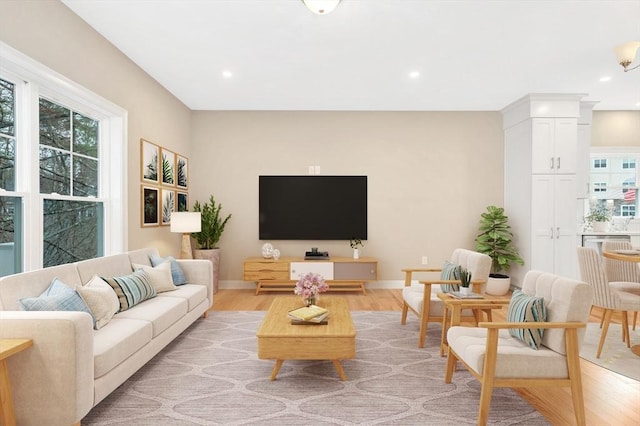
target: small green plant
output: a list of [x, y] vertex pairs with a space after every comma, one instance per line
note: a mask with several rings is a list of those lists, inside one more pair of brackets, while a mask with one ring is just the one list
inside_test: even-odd
[[191, 234], [196, 240], [199, 249], [214, 249], [219, 241], [226, 225], [232, 215], [230, 214], [222, 220], [220, 213], [222, 208], [222, 204], [216, 204], [213, 194], [211, 195], [208, 203], [200, 204], [197, 200], [194, 204], [194, 212], [201, 212], [201, 231], [196, 233]]
[[359, 247], [357, 246], [364, 247], [363, 243], [362, 243], [361, 239], [356, 238], [352, 238], [350, 241], [350, 244], [351, 248], [356, 249]]
[[501, 271], [508, 271], [512, 263], [516, 263], [520, 265], [524, 265], [524, 261], [519, 255], [516, 248], [512, 244], [513, 235], [508, 224], [508, 217], [504, 213], [504, 209], [493, 206], [488, 206], [486, 212], [481, 214], [479, 229], [480, 232], [476, 239], [476, 250], [480, 253], [488, 255], [492, 260], [491, 273], [497, 275]]
[[594, 207], [590, 212], [585, 218], [588, 224], [595, 222], [606, 222], [610, 220], [611, 214], [608, 209], [601, 207]]
[[470, 285], [472, 276], [471, 272], [466, 269], [462, 267], [460, 267], [459, 274], [461, 283], [461, 287], [468, 288]]

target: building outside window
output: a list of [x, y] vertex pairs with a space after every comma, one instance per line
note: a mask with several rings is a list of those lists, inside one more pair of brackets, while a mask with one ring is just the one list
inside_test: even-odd
[[593, 160], [593, 167], [597, 169], [600, 168], [606, 168], [607, 166], [607, 159], [598, 158]]
[[593, 168], [590, 173], [591, 191], [590, 198], [585, 205], [585, 211], [592, 207], [597, 206], [611, 210], [613, 217], [630, 217], [635, 216], [638, 209], [638, 189], [637, 184], [638, 180], [636, 164], [640, 158], [640, 149], [626, 148], [603, 148], [591, 153]]
[[596, 192], [606, 192], [607, 190], [607, 184], [603, 182], [595, 182], [593, 185], [593, 191]]
[[624, 158], [622, 161], [622, 168], [625, 169], [635, 169], [636, 167], [636, 160], [632, 158]]

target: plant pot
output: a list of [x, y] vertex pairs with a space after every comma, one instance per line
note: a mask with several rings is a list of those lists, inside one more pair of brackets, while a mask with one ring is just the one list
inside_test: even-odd
[[357, 249], [353, 249], [353, 259], [359, 259], [359, 250], [356, 248]]
[[194, 259], [204, 259], [212, 261], [213, 271], [213, 294], [217, 293], [218, 289], [219, 273], [220, 249], [216, 248], [217, 249], [206, 249], [208, 250], [198, 249], [194, 250]]
[[490, 274], [490, 275], [487, 281], [485, 293], [492, 295], [501, 296], [507, 294], [510, 289], [510, 277], [506, 275], [498, 274]]
[[592, 230], [595, 232], [606, 232], [608, 227], [608, 222], [592, 222], [591, 225]]
[[473, 292], [471, 288], [472, 287], [462, 287], [461, 285], [459, 292], [460, 290], [460, 294], [465, 295], [471, 295]]

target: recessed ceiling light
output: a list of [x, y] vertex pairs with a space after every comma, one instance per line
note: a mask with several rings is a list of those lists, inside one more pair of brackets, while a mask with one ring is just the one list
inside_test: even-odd
[[606, 82], [611, 80], [611, 77], [609, 76], [605, 76], [600, 78], [600, 82]]
[[415, 79], [416, 79], [420, 77], [420, 72], [418, 71], [413, 71], [409, 73], [410, 78]]
[[640, 102], [637, 102], [635, 105], [638, 107], [640, 107]]
[[234, 75], [231, 72], [231, 71], [226, 70], [222, 72], [222, 76], [225, 78], [230, 78]]

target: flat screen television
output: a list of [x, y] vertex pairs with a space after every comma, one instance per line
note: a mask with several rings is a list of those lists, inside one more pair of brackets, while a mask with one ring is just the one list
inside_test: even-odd
[[305, 175], [301, 176], [259, 176], [259, 240], [348, 240], [354, 238], [367, 240], [367, 176], [330, 176]]

